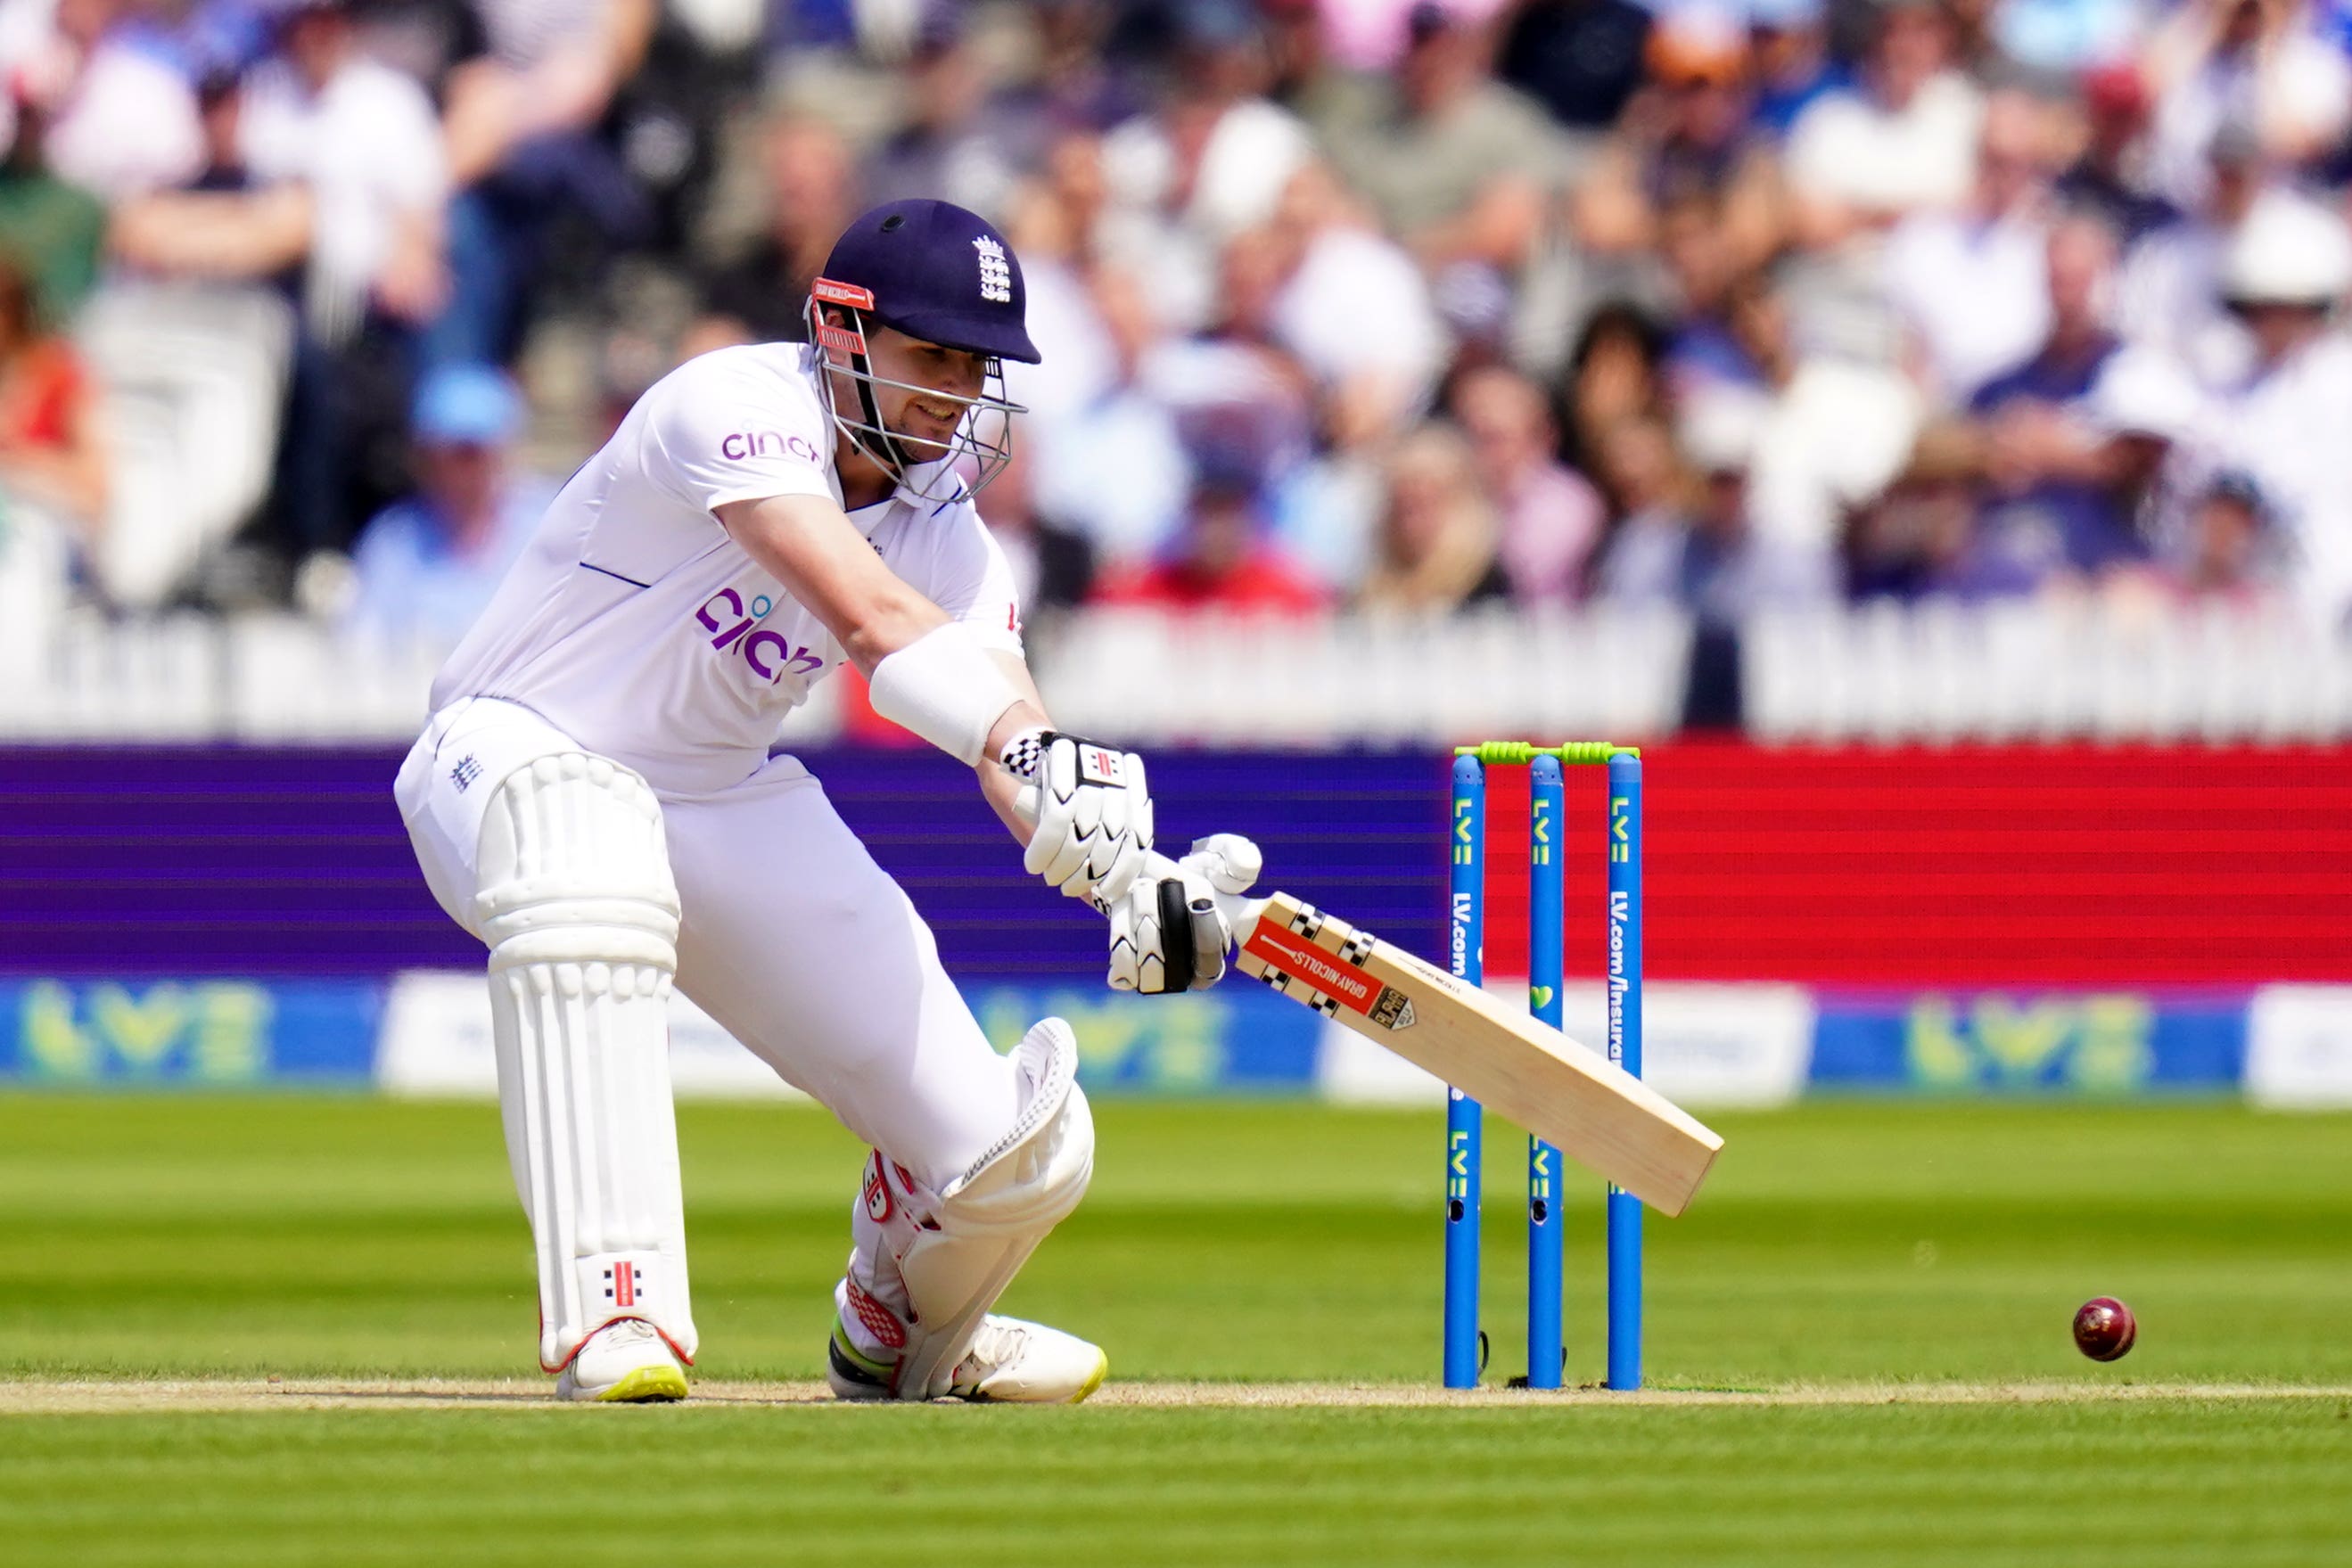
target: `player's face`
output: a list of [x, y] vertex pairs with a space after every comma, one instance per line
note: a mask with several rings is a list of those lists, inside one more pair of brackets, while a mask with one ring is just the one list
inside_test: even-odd
[[869, 360], [878, 383], [874, 389], [883, 424], [908, 446], [917, 461], [926, 461], [943, 455], [971, 401], [981, 396], [986, 379], [988, 361], [982, 355], [926, 341], [878, 325], [867, 333]]
[[[942, 346], [878, 324], [863, 325], [853, 312], [829, 306], [822, 321], [811, 316], [814, 334], [825, 342], [830, 374], [826, 393], [845, 462], [844, 479], [867, 469], [915, 486], [912, 493], [923, 499], [944, 502], [978, 493], [998, 474], [1012, 454], [1011, 417], [1023, 410], [1006, 400], [1002, 371], [995, 358], [981, 352]], [[929, 469], [919, 481], [909, 474], [918, 465]]]

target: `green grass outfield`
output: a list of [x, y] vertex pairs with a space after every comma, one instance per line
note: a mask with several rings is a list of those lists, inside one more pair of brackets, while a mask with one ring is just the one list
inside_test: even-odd
[[[1266, 1104], [1097, 1105], [1102, 1147], [1095, 1192], [1017, 1283], [1007, 1307], [1089, 1333], [1110, 1350], [1113, 1385], [1078, 1409], [842, 1408], [812, 1401], [859, 1151], [825, 1116], [804, 1108], [688, 1106], [681, 1116], [704, 1377], [715, 1397], [671, 1409], [568, 1409], [536, 1397], [529, 1253], [489, 1107], [293, 1098], [82, 1098], [0, 1096], [0, 1557], [13, 1563], [2352, 1563], [2352, 1119], [2267, 1117], [2217, 1104], [2116, 1107], [1841, 1103], [1717, 1120], [1730, 1146], [1690, 1217], [1650, 1222], [1650, 1394], [1436, 1397], [1438, 1118]], [[1487, 1290], [1495, 1379], [1519, 1369], [1522, 1284], [1517, 1138], [1490, 1125]], [[1570, 1184], [1570, 1380], [1600, 1375], [1599, 1191]], [[2075, 1303], [2120, 1294], [2140, 1313], [2139, 1347], [2109, 1367], [2083, 1361], [2066, 1334]]]

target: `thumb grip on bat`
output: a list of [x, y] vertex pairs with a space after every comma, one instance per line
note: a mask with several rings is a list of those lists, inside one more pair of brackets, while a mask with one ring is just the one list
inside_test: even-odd
[[[1192, 899], [1192, 906], [1196, 914], [1213, 909], [1222, 915], [1237, 946], [1244, 940], [1268, 902], [1265, 898], [1250, 896], [1245, 893], [1225, 893], [1213, 888], [1207, 899]], [[1013, 802], [1016, 816], [1034, 829], [1038, 818], [1040, 795], [1036, 784], [1025, 782]], [[1182, 868], [1156, 850], [1146, 853], [1143, 873], [1157, 877], [1181, 877]]]
[[[1194, 897], [1189, 906], [1198, 915], [1213, 910], [1222, 916], [1236, 946], [1245, 939], [1250, 929], [1269, 901], [1243, 893], [1227, 894], [1213, 888], [1206, 897]], [[1144, 874], [1161, 877], [1181, 877], [1182, 868], [1156, 851], [1147, 853], [1144, 864]]]

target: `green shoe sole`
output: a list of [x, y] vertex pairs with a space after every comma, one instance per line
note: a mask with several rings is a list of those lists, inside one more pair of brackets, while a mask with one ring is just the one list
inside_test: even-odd
[[689, 1389], [683, 1373], [674, 1366], [656, 1365], [639, 1368], [625, 1375], [610, 1388], [595, 1396], [595, 1401], [600, 1403], [677, 1401], [688, 1398]]

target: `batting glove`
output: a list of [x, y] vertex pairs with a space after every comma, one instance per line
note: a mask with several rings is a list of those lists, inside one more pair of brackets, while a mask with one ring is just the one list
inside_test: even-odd
[[1018, 807], [1035, 825], [1024, 854], [1024, 866], [1069, 896], [1095, 900], [1099, 905], [1116, 905], [1127, 897], [1152, 845], [1153, 812], [1141, 757], [1052, 730], [1037, 729], [1013, 738], [999, 759], [1008, 771], [1031, 780]]
[[1123, 901], [1095, 901], [1110, 921], [1109, 986], [1147, 995], [1209, 988], [1222, 977], [1234, 933], [1226, 907], [1256, 881], [1263, 859], [1255, 844], [1239, 835], [1221, 834], [1195, 841], [1192, 852], [1174, 863], [1152, 855]]

